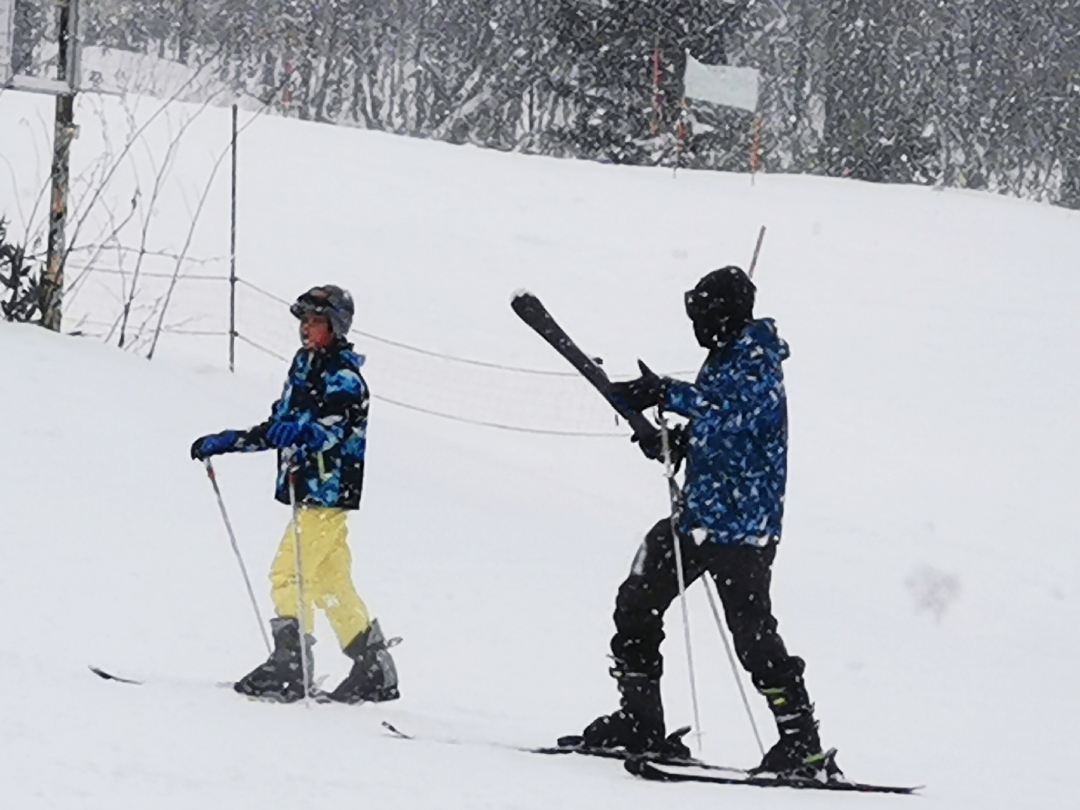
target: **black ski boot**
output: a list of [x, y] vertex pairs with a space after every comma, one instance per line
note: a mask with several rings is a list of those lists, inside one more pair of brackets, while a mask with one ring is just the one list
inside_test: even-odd
[[367, 630], [361, 633], [343, 649], [343, 653], [354, 660], [352, 669], [348, 675], [328, 697], [333, 701], [352, 704], [364, 702], [379, 702], [399, 699], [398, 681], [395, 664], [387, 648], [393, 644], [385, 640], [377, 620], [373, 620]]
[[[234, 684], [234, 688], [238, 693], [254, 697], [286, 703], [298, 701], [304, 697], [304, 692], [299, 623], [296, 618], [275, 618], [270, 621], [275, 647], [268, 660]], [[311, 668], [311, 645], [315, 642], [310, 636], [306, 636], [308, 664]]]
[[775, 719], [780, 739], [765, 755], [760, 765], [750, 770], [752, 774], [774, 774], [779, 777], [824, 780], [844, 779], [842, 772], [835, 762], [836, 750], [822, 751], [817, 724], [813, 714], [813, 707], [801, 678], [798, 674], [794, 682], [786, 686], [758, 688], [760, 692], [765, 696]]
[[[587, 748], [608, 749], [623, 749], [631, 754], [650, 754], [673, 759], [691, 759], [691, 753], [681, 739], [689, 729], [684, 727], [666, 738], [659, 680], [640, 674], [623, 672], [616, 666], [610, 673], [616, 678], [621, 697], [621, 708], [614, 713], [597, 718], [582, 732], [580, 744]], [[571, 745], [579, 738], [570, 737], [560, 739], [560, 745]]]

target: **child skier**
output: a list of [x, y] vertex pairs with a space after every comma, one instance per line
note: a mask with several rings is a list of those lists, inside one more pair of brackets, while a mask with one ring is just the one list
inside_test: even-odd
[[[611, 669], [621, 695], [621, 709], [592, 722], [577, 739], [587, 746], [688, 756], [689, 752], [676, 735], [666, 738], [660, 688], [664, 613], [679, 592], [672, 523], [678, 535], [686, 586], [707, 572], [715, 581], [740, 662], [773, 712], [780, 738], [753, 772], [793, 776], [840, 778], [831, 753], [823, 753], [810, 699], [803, 678], [804, 660], [787, 652], [772, 614], [769, 590], [772, 564], [780, 537], [786, 476], [787, 415], [781, 363], [790, 354], [771, 319], [753, 320], [754, 285], [741, 269], [729, 266], [708, 274], [684, 298], [698, 343], [709, 352], [694, 384], [659, 377], [644, 369], [640, 379], [613, 385], [615, 395], [630, 409], [639, 412], [654, 406], [689, 418], [688, 424], [669, 433], [669, 447], [686, 461], [686, 476], [676, 516], [663, 518], [648, 532], [617, 595], [614, 617], [617, 631], [610, 644], [615, 664]], [[642, 450], [650, 459], [663, 459], [661, 441], [643, 443]]]
[[[346, 338], [355, 311], [350, 293], [332, 284], [312, 288], [298, 298], [289, 311], [300, 320], [302, 347], [293, 358], [281, 398], [272, 405], [270, 419], [246, 431], [229, 430], [197, 439], [191, 447], [191, 458], [201, 460], [222, 453], [278, 449], [277, 500], [297, 507], [281, 542], [270, 572], [271, 594], [277, 617], [271, 620], [275, 648], [267, 661], [234, 684], [237, 693], [289, 703], [304, 698], [303, 657], [310, 661], [314, 606], [324, 610], [345, 654], [355, 662], [350, 673], [328, 697], [344, 703], [393, 700], [399, 696], [396, 670], [377, 620], [371, 619], [351, 580], [351, 555], [347, 544], [346, 513], [359, 507], [363, 477], [369, 393], [359, 369], [362, 361]], [[305, 605], [299, 606], [296, 552], [298, 533], [301, 583]]]

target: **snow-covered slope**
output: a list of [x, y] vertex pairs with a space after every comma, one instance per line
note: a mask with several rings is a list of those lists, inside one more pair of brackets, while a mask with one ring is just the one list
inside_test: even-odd
[[[692, 370], [701, 359], [681, 310], [681, 292], [715, 265], [747, 262], [758, 226], [769, 226], [758, 274], [760, 313], [775, 316], [794, 353], [786, 365], [792, 432], [786, 530], [775, 571], [775, 602], [787, 645], [805, 657], [825, 739], [854, 778], [928, 785], [923, 800], [641, 784], [610, 762], [532, 756], [491, 743], [545, 744], [616, 705], [605, 657], [614, 594], [643, 531], [666, 509], [661, 472], [624, 439], [506, 431], [409, 410], [387, 399], [465, 419], [545, 430], [622, 433], [578, 381], [470, 366], [358, 337], [375, 395], [364, 506], [350, 521], [358, 587], [398, 646], [403, 700], [383, 707], [284, 707], [245, 702], [213, 683], [241, 675], [265, 654], [206, 476], [186, 455], [195, 435], [259, 422], [277, 391], [285, 366], [245, 345], [230, 376], [222, 338], [167, 332], [152, 362], [98, 342], [0, 323], [3, 561], [0, 565], [0, 794], [6, 807], [506, 807], [805, 806], [920, 801], [943, 807], [1073, 807], [1080, 702], [1071, 686], [1080, 657], [1080, 561], [1077, 499], [1080, 215], [989, 196], [796, 177], [748, 177], [558, 162], [260, 117], [241, 139], [239, 273], [285, 299], [316, 282], [337, 281], [357, 293], [359, 330], [440, 353], [557, 372], [561, 361], [509, 312], [508, 295], [522, 285], [539, 294], [573, 335], [616, 373], [630, 373], [638, 356], [669, 372]], [[759, 756], [699, 585], [689, 596], [707, 758], [747, 766]], [[289, 515], [271, 500], [272, 460], [266, 455], [222, 458], [216, 469], [265, 613], [264, 573]], [[159, 198], [150, 248], [180, 251], [207, 170], [228, 140], [228, 111], [178, 109], [191, 120], [170, 187]], [[21, 230], [34, 223], [36, 136], [46, 101], [0, 95], [0, 150], [13, 168], [0, 184], [0, 208]], [[282, 355], [293, 351], [296, 323], [270, 299], [241, 298], [241, 333]], [[193, 331], [222, 328], [223, 286], [180, 282], [167, 322]], [[227, 253], [227, 196], [216, 185], [192, 241], [192, 256]], [[691, 719], [681, 632], [665, 642], [670, 725]], [[119, 310], [117, 286], [107, 279], [85, 288], [68, 315], [110, 322]], [[75, 172], [90, 166], [103, 140], [85, 107]], [[347, 668], [323, 625], [316, 666], [334, 679]], [[102, 682], [87, 672], [90, 663], [149, 680], [144, 688]], [[462, 743], [406, 742], [386, 735], [379, 722]], [[121, 212], [132, 188], [115, 178], [102, 198]], [[124, 120], [114, 101], [94, 101], [104, 121]], [[150, 126], [143, 151], [169, 143]], [[764, 705], [753, 704], [759, 725], [771, 729]]]

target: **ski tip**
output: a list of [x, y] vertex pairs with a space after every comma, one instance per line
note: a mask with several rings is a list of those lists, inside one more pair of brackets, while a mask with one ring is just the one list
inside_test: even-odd
[[114, 681], [122, 683], [137, 685], [142, 685], [141, 681], [121, 677], [103, 670], [95, 666], [89, 665], [88, 667], [90, 671], [102, 679]]
[[524, 289], [519, 289], [513, 295], [510, 303], [512, 308], [519, 316], [528, 321], [536, 318], [545, 311], [543, 306], [535, 295]]
[[387, 721], [383, 720], [380, 725], [391, 733], [400, 738], [405, 739], [413, 739], [412, 735], [403, 732]]

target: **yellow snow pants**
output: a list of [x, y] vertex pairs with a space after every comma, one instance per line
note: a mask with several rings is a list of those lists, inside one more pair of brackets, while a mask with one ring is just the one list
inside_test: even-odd
[[[306, 634], [313, 631], [315, 606], [325, 611], [342, 649], [369, 627], [369, 615], [365, 605], [356, 592], [351, 577], [351, 554], [347, 545], [346, 510], [323, 507], [300, 507], [297, 511], [300, 540], [300, 553], [304, 600], [302, 623]], [[298, 610], [298, 598], [295, 553], [296, 534], [294, 523], [290, 521], [271, 567], [270, 575], [272, 600], [278, 617], [296, 617]]]

